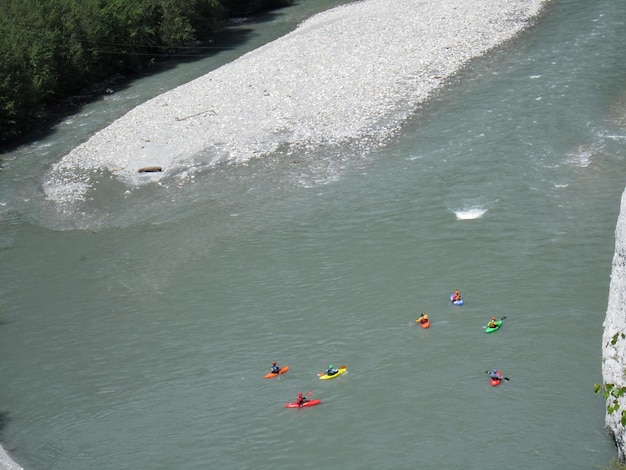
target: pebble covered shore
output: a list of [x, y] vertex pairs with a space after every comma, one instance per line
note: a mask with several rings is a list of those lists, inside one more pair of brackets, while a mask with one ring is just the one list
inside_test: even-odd
[[[311, 148], [359, 139], [365, 144], [376, 145], [388, 138], [417, 106], [471, 59], [508, 40], [530, 24], [548, 0], [371, 0], [366, 0], [332, 9], [310, 18], [291, 33], [191, 82], [156, 97], [130, 111], [71, 152], [51, 167], [43, 184], [47, 199], [60, 203], [69, 203], [86, 198], [100, 171], [107, 170], [130, 186], [188, 173], [219, 161], [244, 162], [281, 148]], [[163, 171], [146, 174], [138, 171], [146, 167], [160, 167]]]

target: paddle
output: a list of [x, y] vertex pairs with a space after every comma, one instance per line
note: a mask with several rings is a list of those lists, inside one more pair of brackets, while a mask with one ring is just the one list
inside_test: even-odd
[[[320, 377], [327, 374], [325, 373], [327, 372], [323, 372], [321, 373], [317, 373], [317, 376]], [[346, 365], [343, 365], [339, 366], [338, 370], [342, 369], [347, 368]]]
[[[507, 382], [508, 382], [511, 380], [507, 377], [502, 377], [501, 380], [503, 380]], [[491, 372], [489, 371], [484, 371], [488, 374]]]
[[[502, 321], [506, 319], [507, 317], [505, 316], [499, 319], [501, 320], [498, 321]], [[488, 328], [488, 325], [486, 325], [481, 328], [485, 329]]]

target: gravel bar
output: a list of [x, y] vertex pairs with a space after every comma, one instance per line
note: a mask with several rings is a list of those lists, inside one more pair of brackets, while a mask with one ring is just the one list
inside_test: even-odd
[[[384, 142], [428, 96], [470, 60], [507, 41], [531, 23], [548, 0], [366, 0], [328, 10], [304, 21], [296, 30], [205, 75], [156, 97], [136, 107], [63, 157], [51, 167], [44, 181], [45, 198], [61, 204], [85, 199], [102, 171], [109, 171], [130, 187], [188, 173], [224, 161], [242, 163], [282, 148], [314, 148], [362, 139], [369, 142]], [[159, 168], [158, 172], [139, 172], [144, 168]]]

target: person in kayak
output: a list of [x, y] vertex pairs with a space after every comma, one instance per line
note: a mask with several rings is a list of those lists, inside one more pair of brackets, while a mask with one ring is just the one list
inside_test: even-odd
[[335, 369], [332, 364], [331, 364], [327, 370], [326, 373], [329, 377], [330, 376], [334, 375], [338, 373], [338, 369]]
[[452, 299], [454, 301], [460, 301], [461, 299], [460, 293], [458, 289], [456, 289]]
[[418, 319], [418, 322], [421, 324], [423, 324], [429, 321], [429, 319], [428, 314], [424, 313], [422, 313]]
[[495, 316], [488, 322], [487, 327], [490, 328], [495, 328], [498, 326], [496, 317]]
[[296, 402], [299, 407], [302, 407], [309, 399], [304, 396], [302, 392], [299, 392], [297, 402]]
[[276, 374], [278, 374], [280, 372], [280, 368], [275, 361], [272, 364], [271, 369], [271, 373]]
[[488, 374], [491, 379], [492, 379], [500, 381], [503, 379], [503, 376], [499, 373], [497, 369], [494, 369]]

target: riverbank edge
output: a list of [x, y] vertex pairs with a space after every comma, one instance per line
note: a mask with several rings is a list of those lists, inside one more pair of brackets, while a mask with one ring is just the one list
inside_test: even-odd
[[17, 463], [12, 460], [4, 448], [0, 445], [0, 470], [23, 470], [23, 467], [19, 466]]
[[[615, 252], [613, 258], [607, 310], [603, 325], [604, 329], [602, 340], [602, 375], [604, 384], [613, 384], [619, 387], [626, 387], [626, 375], [624, 367], [626, 363], [626, 188], [622, 195], [620, 209], [615, 232]], [[621, 423], [621, 410], [626, 409], [626, 397], [619, 397], [618, 401], [621, 408], [612, 414], [606, 413], [605, 420], [606, 429], [614, 441], [618, 452], [618, 459], [623, 462], [626, 460], [626, 429]], [[613, 403], [612, 397], [607, 400], [607, 406]]]

